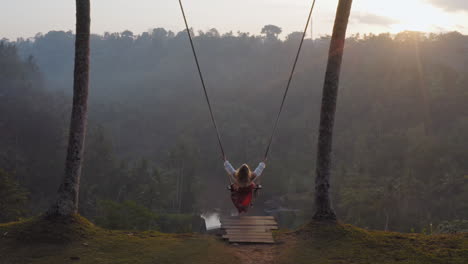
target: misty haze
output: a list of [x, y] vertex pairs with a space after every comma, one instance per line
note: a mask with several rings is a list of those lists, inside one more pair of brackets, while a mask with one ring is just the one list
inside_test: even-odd
[[[180, 12], [170, 19], [180, 28], [154, 26], [146, 31], [89, 32], [89, 0], [77, 0], [77, 30], [48, 30], [29, 38], [20, 32], [0, 34], [0, 218], [0, 263], [362, 263], [468, 263], [468, 37], [464, 27], [454, 25], [468, 20], [468, 5], [454, 1], [418, 1], [425, 8], [437, 8], [440, 18], [453, 11], [455, 21], [443, 20], [444, 30], [432, 30], [434, 25], [405, 29], [404, 15], [373, 15], [355, 2], [348, 21], [351, 0], [336, 0], [330, 18], [332, 31], [320, 34], [313, 31], [325, 32], [313, 19], [315, 10], [305, 32], [284, 30], [281, 22], [264, 23], [258, 32], [233, 31], [192, 27], [191, 4], [186, 7], [188, 32]], [[300, 21], [304, 23], [312, 3], [307, 3]], [[346, 34], [348, 22], [350, 26], [361, 23]], [[27, 9], [26, 2], [15, 6]], [[364, 25], [382, 25], [378, 29]]]

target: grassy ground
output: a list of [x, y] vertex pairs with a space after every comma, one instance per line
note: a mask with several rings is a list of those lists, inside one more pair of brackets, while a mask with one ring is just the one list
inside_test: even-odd
[[284, 239], [293, 241], [280, 256], [279, 263], [317, 263], [324, 264], [328, 263], [339, 264], [361, 263], [384, 264], [396, 263], [400, 264], [427, 264], [431, 263], [444, 264], [468, 264], [468, 233], [453, 235], [437, 235], [407, 234], [378, 231], [369, 231], [349, 225], [311, 223], [294, 233], [279, 235]]
[[174, 263], [239, 263], [238, 259], [228, 252], [226, 244], [220, 242], [214, 237], [191, 234], [165, 234], [157, 232], [145, 232], [133, 233], [122, 231], [115, 231], [105, 230], [95, 226], [83, 218], [77, 216], [72, 219], [63, 220], [52, 222], [40, 218], [12, 224], [0, 225], [0, 264], [16, 264], [27, 263], [35, 264], [90, 263], [94, 264], [107, 263], [117, 264], [122, 263], [140, 264], [153, 263], [157, 264]]
[[360, 263], [385, 264], [389, 263], [422, 264], [436, 263], [445, 264], [468, 264], [468, 234], [448, 235], [434, 235], [406, 234], [365, 230], [348, 225], [312, 223], [294, 232], [279, 232], [275, 234], [278, 243], [274, 245], [228, 245], [214, 236], [194, 234], [166, 234], [155, 232], [141, 232], [135, 233], [105, 230], [95, 226], [83, 218], [77, 216], [70, 219], [59, 219], [53, 222], [40, 218], [14, 223], [0, 225], [0, 264], [21, 263], [43, 264], [66, 263], [129, 263], [134, 264], [195, 263], [219, 263], [223, 264], [238, 263], [276, 263], [281, 264], [292, 263], [296, 264], [309, 263], [319, 264]]

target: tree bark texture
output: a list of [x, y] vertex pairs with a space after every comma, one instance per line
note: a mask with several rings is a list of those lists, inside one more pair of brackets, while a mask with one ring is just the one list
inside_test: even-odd
[[73, 90], [73, 104], [66, 161], [63, 181], [58, 191], [58, 198], [49, 211], [49, 215], [68, 216], [77, 213], [78, 209], [78, 204], [80, 180], [83, 157], [84, 144], [85, 140], [87, 124], [87, 104], [89, 84], [90, 39], [90, 0], [76, 0], [76, 29], [75, 52], [74, 77]]
[[334, 123], [336, 108], [340, 73], [347, 27], [352, 4], [352, 0], [339, 0], [329, 51], [328, 60], [323, 89], [320, 120], [316, 167], [315, 192], [315, 213], [313, 219], [323, 221], [336, 220], [336, 215], [331, 205], [329, 190], [330, 184], [331, 156], [333, 132]]

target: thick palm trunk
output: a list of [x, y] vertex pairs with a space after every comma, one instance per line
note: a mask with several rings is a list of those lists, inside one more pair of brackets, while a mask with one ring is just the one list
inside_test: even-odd
[[58, 191], [58, 198], [49, 211], [50, 215], [66, 216], [77, 213], [80, 179], [82, 165], [84, 144], [87, 124], [87, 104], [89, 80], [89, 65], [90, 43], [90, 0], [76, 0], [76, 27], [75, 56], [73, 94], [73, 104], [69, 136], [68, 148], [63, 181]]
[[316, 209], [314, 217], [315, 220], [336, 220], [336, 216], [334, 211], [331, 206], [329, 192], [330, 182], [331, 157], [333, 130], [335, 115], [340, 72], [347, 26], [352, 4], [352, 0], [339, 0], [330, 47], [327, 67], [323, 90], [319, 132], [315, 187], [315, 203]]

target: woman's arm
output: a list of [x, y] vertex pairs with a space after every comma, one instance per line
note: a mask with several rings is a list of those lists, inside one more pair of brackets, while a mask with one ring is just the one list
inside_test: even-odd
[[234, 176], [234, 175], [236, 171], [232, 165], [231, 165], [229, 161], [226, 160], [224, 163], [224, 166], [226, 171], [229, 175], [232, 182], [237, 182]]
[[256, 169], [254, 170], [253, 175], [253, 181], [256, 181], [261, 175], [266, 166], [267, 165], [263, 162], [260, 162]]

